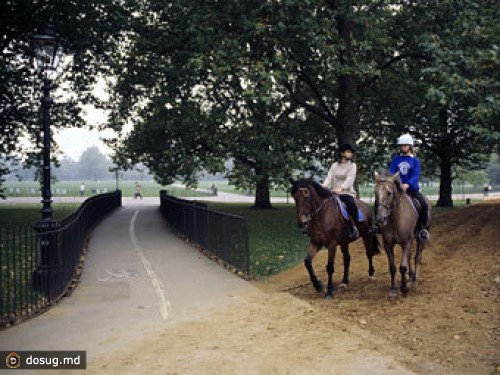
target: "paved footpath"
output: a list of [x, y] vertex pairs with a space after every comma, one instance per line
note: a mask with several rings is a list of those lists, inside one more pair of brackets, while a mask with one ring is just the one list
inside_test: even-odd
[[139, 201], [125, 200], [125, 206], [116, 210], [97, 227], [91, 235], [81, 283], [70, 298], [65, 298], [53, 308], [37, 317], [0, 332], [0, 350], [87, 350], [88, 359], [125, 347], [130, 341], [146, 336], [172, 324], [187, 319], [195, 319], [200, 313], [225, 304], [236, 302], [247, 294], [257, 292], [253, 286], [217, 265], [169, 232], [160, 213], [157, 199]]

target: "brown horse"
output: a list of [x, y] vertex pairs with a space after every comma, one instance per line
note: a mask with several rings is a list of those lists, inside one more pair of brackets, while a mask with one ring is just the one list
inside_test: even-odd
[[[413, 285], [417, 286], [417, 277], [421, 262], [422, 252], [425, 246], [425, 241], [416, 236], [418, 219], [417, 207], [412, 202], [410, 197], [402, 190], [399, 177], [399, 172], [391, 176], [382, 176], [375, 173], [375, 194], [378, 208], [376, 220], [381, 232], [384, 246], [389, 262], [389, 269], [391, 277], [391, 287], [389, 299], [397, 299], [397, 291], [395, 285], [395, 278], [396, 270], [394, 252], [394, 247], [397, 243], [402, 246], [403, 254], [400, 266], [401, 282], [400, 290], [403, 294], [407, 294], [409, 290], [406, 273], [409, 269], [409, 276]], [[415, 258], [415, 270], [413, 271], [411, 264], [411, 255], [412, 243], [415, 235], [417, 239], [417, 248]], [[428, 215], [429, 225], [431, 221], [431, 205], [428, 204], [429, 210]]]
[[[326, 189], [316, 182], [310, 179], [302, 179], [298, 181], [290, 180], [292, 184], [292, 194], [295, 201], [297, 212], [297, 223], [302, 232], [310, 237], [310, 242], [308, 248], [308, 253], [304, 261], [305, 266], [309, 274], [311, 282], [318, 292], [323, 292], [323, 286], [316, 276], [311, 262], [323, 245], [328, 248], [328, 263], [326, 268], [328, 276], [328, 284], [325, 298], [333, 298], [333, 283], [334, 263], [337, 245], [340, 245], [343, 254], [344, 272], [341, 286], [347, 286], [349, 279], [350, 256], [349, 251], [349, 243], [353, 241], [350, 237], [350, 231], [346, 220], [342, 215], [338, 202], [333, 193]], [[369, 277], [373, 276], [374, 272], [372, 257], [379, 253], [376, 235], [370, 235], [369, 230], [372, 216], [368, 205], [358, 199], [356, 202], [366, 220], [357, 224], [363, 241], [369, 262]]]

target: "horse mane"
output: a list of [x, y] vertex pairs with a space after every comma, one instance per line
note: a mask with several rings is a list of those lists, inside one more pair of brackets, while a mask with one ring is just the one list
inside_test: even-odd
[[332, 192], [325, 188], [317, 182], [313, 180], [304, 178], [296, 181], [293, 184], [291, 192], [293, 196], [300, 188], [307, 188], [311, 185], [315, 190], [319, 197], [324, 198], [328, 198], [332, 196]]
[[404, 192], [401, 186], [401, 181], [399, 175], [398, 178], [396, 180], [392, 180], [393, 175], [386, 171], [381, 175], [378, 176], [378, 182], [393, 182], [400, 193], [404, 193]]

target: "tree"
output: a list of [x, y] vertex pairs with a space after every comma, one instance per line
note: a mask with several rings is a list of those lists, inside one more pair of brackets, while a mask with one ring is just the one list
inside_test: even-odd
[[[293, 0], [277, 2], [232, 1], [201, 4], [195, 1], [175, 2], [152, 0], [143, 9], [129, 45], [128, 56], [115, 87], [115, 118], [123, 123], [133, 118], [141, 127], [133, 136], [137, 139], [150, 132], [157, 136], [156, 160], [150, 159], [147, 141], [140, 142], [145, 148], [135, 148], [135, 158], [144, 157], [144, 161], [162, 179], [170, 180], [176, 176], [193, 181], [199, 168], [218, 170], [223, 159], [234, 158], [236, 167], [232, 181], [241, 184], [255, 183], [264, 203], [270, 181], [278, 181], [295, 166], [304, 166], [315, 160], [330, 161], [338, 143], [361, 141], [360, 168], [365, 175], [372, 161], [381, 163], [397, 132], [409, 130], [423, 140], [424, 149], [437, 155], [440, 161], [443, 205], [447, 196], [451, 197], [451, 165], [471, 154], [461, 144], [450, 143], [449, 132], [454, 129], [454, 140], [489, 138], [484, 144], [489, 147], [496, 137], [491, 128], [498, 116], [497, 98], [492, 92], [494, 78], [497, 73], [492, 22], [496, 9], [491, 1], [478, 8], [473, 1], [458, 1], [452, 13], [453, 1], [400, 2], [360, 1], [341, 2], [333, 0], [319, 2]], [[449, 160], [449, 153], [436, 154], [436, 150], [444, 151], [453, 144], [453, 160]], [[171, 165], [153, 167], [157, 159]], [[284, 141], [289, 153], [276, 146]], [[183, 120], [189, 130], [178, 129]], [[175, 143], [170, 142], [170, 135], [175, 135]], [[131, 148], [132, 137], [125, 142]], [[187, 115], [189, 126], [183, 119]]]
[[54, 168], [52, 174], [56, 175], [59, 180], [78, 180], [82, 178], [79, 176], [80, 170], [78, 163], [72, 159], [68, 157], [64, 156], [59, 162], [57, 168]]
[[436, 167], [440, 175], [440, 188], [438, 206], [453, 206], [452, 195], [453, 167], [480, 169], [484, 167], [487, 156], [500, 139], [500, 134], [494, 124], [498, 124], [500, 103], [496, 87], [498, 80], [498, 54], [495, 46], [498, 36], [495, 25], [499, 9], [494, 2], [465, 1], [426, 1], [413, 4], [405, 16], [408, 31], [404, 33], [410, 39], [409, 43], [425, 53], [426, 59], [405, 64], [396, 72], [389, 72], [384, 78], [386, 85], [385, 92], [394, 86], [395, 81], [405, 82], [397, 91], [397, 97], [389, 96], [393, 101], [388, 109], [396, 132], [409, 131], [422, 142], [424, 157], [431, 168]]
[[491, 182], [491, 184], [495, 185], [499, 185], [500, 183], [500, 159], [498, 155], [499, 154], [494, 153], [490, 156], [490, 160], [488, 164], [487, 171], [486, 171], [489, 178]]
[[[310, 1], [262, 2], [246, 2], [203, 3], [186, 1], [181, 4], [158, 0], [149, 2], [143, 13], [143, 22], [136, 28], [126, 64], [115, 88], [117, 106], [114, 118], [128, 119], [135, 117], [139, 122], [150, 113], [161, 114], [163, 106], [168, 105], [184, 113], [193, 105], [193, 97], [198, 90], [204, 93], [194, 113], [206, 112], [204, 120], [214, 125], [208, 134], [219, 139], [217, 156], [235, 157], [238, 172], [231, 181], [256, 184], [257, 197], [268, 195], [269, 178], [280, 179], [294, 167], [282, 162], [289, 160], [298, 167], [302, 158], [307, 165], [313, 156], [331, 160], [333, 144], [354, 141], [357, 137], [359, 96], [364, 86], [369, 86], [380, 70], [393, 64], [394, 47], [386, 34], [391, 30], [391, 4], [365, 2], [342, 4], [336, 1], [321, 3]], [[285, 158], [275, 145], [282, 143], [283, 135], [292, 140], [286, 144], [296, 155], [295, 159]], [[236, 153], [227, 147], [234, 134], [241, 144], [246, 138], [253, 140], [251, 147], [239, 147]], [[293, 122], [311, 125], [306, 131], [282, 132], [278, 123], [289, 123], [283, 128], [294, 129]], [[187, 151], [193, 146], [187, 136]], [[136, 111], [139, 102], [146, 110]], [[270, 168], [264, 163], [272, 160], [274, 166]], [[183, 147], [184, 142], [178, 142], [176, 148]], [[190, 171], [186, 179], [195, 174]]]
[[8, 172], [8, 169], [5, 162], [5, 158], [0, 158], [0, 198], [2, 199], [6, 199], [4, 192], [4, 190], [2, 186], [5, 181], [4, 174], [5, 176]]
[[98, 147], [92, 146], [84, 150], [78, 162], [79, 176], [82, 179], [100, 180], [112, 177], [109, 171], [112, 164], [110, 160], [106, 158], [106, 156], [99, 151]]
[[[0, 152], [10, 158], [15, 154], [31, 163], [37, 163], [37, 155], [41, 146], [39, 104], [41, 80], [34, 73], [30, 59], [33, 55], [30, 38], [36, 31], [41, 32], [49, 22], [53, 23], [58, 36], [62, 39], [66, 57], [62, 74], [54, 83], [55, 88], [51, 93], [55, 96], [52, 114], [53, 126], [57, 127], [86, 125], [81, 116], [82, 104], [93, 104], [98, 107], [106, 105], [91, 92], [98, 77], [112, 75], [116, 60], [120, 58], [120, 46], [128, 27], [132, 9], [128, 1], [103, 0], [55, 1], [41, 0], [43, 1], [0, 1], [0, 49], [2, 53], [0, 57], [0, 113]], [[28, 148], [22, 147], [27, 142], [20, 142], [21, 137], [26, 137], [35, 146]]]
[[[141, 161], [154, 171], [159, 182], [166, 183], [180, 177], [190, 184], [195, 184], [196, 172], [203, 169], [216, 172], [221, 170], [224, 160], [233, 158], [235, 165], [229, 176], [230, 181], [241, 187], [252, 185], [256, 187], [255, 207], [270, 208], [269, 190], [272, 183], [283, 183], [309, 143], [305, 137], [315, 133], [300, 130], [296, 124], [301, 121], [299, 114], [283, 97], [283, 88], [276, 79], [278, 72], [274, 70], [275, 47], [262, 22], [269, 14], [269, 8], [255, 6], [251, 1], [243, 4], [232, 2], [199, 5], [196, 1], [169, 6], [168, 11], [160, 7], [161, 1], [152, 2], [144, 14], [144, 23], [139, 27], [127, 65], [128, 69], [118, 82], [115, 91], [119, 99], [115, 118], [129, 119], [137, 102], [145, 102], [145, 109], [138, 111], [136, 128], [121, 146], [117, 146], [117, 157], [123, 160]], [[155, 15], [155, 25], [148, 24], [151, 12]], [[188, 32], [176, 33], [185, 26]], [[128, 88], [132, 86], [136, 89], [132, 93]], [[147, 34], [147, 44], [143, 40]]]

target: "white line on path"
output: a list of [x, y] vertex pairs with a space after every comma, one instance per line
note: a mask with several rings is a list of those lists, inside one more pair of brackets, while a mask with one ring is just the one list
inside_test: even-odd
[[147, 273], [151, 281], [157, 295], [159, 299], [159, 308], [161, 315], [164, 320], [167, 320], [172, 308], [171, 303], [166, 294], [165, 288], [162, 282], [156, 275], [152, 267], [150, 262], [147, 258], [142, 249], [135, 233], [135, 222], [140, 210], [138, 208], [134, 214], [130, 222], [129, 228], [129, 232], [130, 238], [135, 250], [139, 257], [141, 261], [143, 266]]

